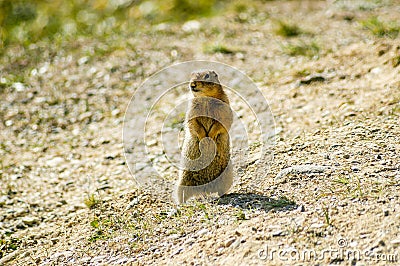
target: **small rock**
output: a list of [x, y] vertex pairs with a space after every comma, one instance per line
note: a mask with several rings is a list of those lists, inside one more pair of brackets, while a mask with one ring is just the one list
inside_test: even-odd
[[55, 167], [59, 166], [64, 163], [64, 159], [61, 157], [55, 157], [47, 161], [47, 165], [51, 167]]
[[63, 257], [67, 258], [72, 256], [73, 254], [73, 252], [71, 251], [62, 251], [64, 252], [59, 252], [55, 253], [49, 257], [51, 258], [49, 259], [57, 259], [61, 257]]
[[315, 82], [322, 82], [326, 80], [325, 77], [324, 77], [320, 75], [311, 75], [306, 77], [301, 80], [300, 81], [301, 86], [303, 84], [307, 85], [312, 83]]
[[114, 109], [111, 113], [112, 116], [117, 116], [120, 112], [120, 110], [118, 109]]
[[113, 264], [116, 265], [120, 265], [125, 264], [128, 260], [128, 258], [124, 257], [122, 258], [118, 258], [117, 260], [113, 261]]
[[225, 240], [224, 247], [226, 248], [230, 247], [236, 240], [236, 238], [234, 237], [232, 238], [231, 238], [226, 241]]
[[385, 218], [387, 216], [389, 216], [389, 210], [385, 210], [384, 213]]
[[85, 257], [79, 260], [81, 261], [79, 262], [88, 263], [92, 258], [88, 256], [89, 257]]
[[1, 196], [0, 199], [0, 207], [6, 204], [7, 200], [8, 200], [8, 196]]
[[274, 237], [281, 236], [283, 234], [283, 230], [275, 230], [277, 231], [274, 231], [270, 234]]
[[17, 222], [18, 223], [14, 226], [18, 229], [25, 229], [27, 226], [21, 221]]
[[369, 71], [373, 74], [378, 74], [382, 72], [382, 68], [378, 67], [372, 69]]
[[149, 140], [146, 144], [148, 146], [152, 146], [156, 145], [158, 141], [156, 140], [158, 139], [151, 139], [153, 140]]
[[396, 239], [395, 239], [390, 242], [392, 244], [396, 246], [400, 245], [400, 238]]
[[39, 221], [40, 220], [36, 217], [30, 216], [26, 216], [28, 217], [24, 217], [23, 216], [22, 221], [25, 225], [31, 226], [38, 223]]
[[172, 257], [182, 252], [183, 250], [183, 248], [178, 248], [178, 249], [174, 251], [171, 255], [171, 257]]
[[206, 234], [210, 231], [209, 230], [205, 228], [200, 230], [196, 233], [196, 235], [201, 236]]
[[167, 217], [173, 217], [179, 214], [180, 214], [180, 210], [178, 209], [173, 208], [173, 210], [172, 208], [169, 212], [168, 210]]
[[[242, 240], [238, 239], [231, 245], [231, 248], [235, 249], [236, 248], [240, 245], [241, 241]], [[244, 240], [243, 244], [245, 242]]]
[[135, 198], [129, 203], [125, 209], [125, 211], [131, 209], [132, 207], [136, 205], [140, 202], [140, 198], [138, 197]]
[[14, 82], [12, 86], [16, 91], [21, 92], [25, 90], [25, 85], [23, 83], [17, 82], [15, 84]]
[[85, 112], [81, 114], [80, 114], [78, 118], [79, 121], [82, 121], [93, 116], [92, 112]]
[[349, 154], [345, 154], [344, 153], [343, 158], [348, 159], [350, 158], [350, 155]]
[[97, 256], [92, 258], [90, 262], [93, 263], [97, 263], [95, 264], [103, 262], [103, 258], [104, 259], [108, 256], [104, 255], [100, 255], [102, 256]]
[[222, 253], [224, 249], [224, 247], [219, 247], [216, 252], [217, 257], [218, 255], [222, 255]]
[[89, 58], [87, 56], [80, 58], [78, 61], [78, 65], [82, 65], [88, 62]]
[[352, 241], [354, 242], [350, 242], [349, 245], [349, 246], [353, 248], [357, 247], [358, 243], [357, 241]]
[[188, 239], [184, 242], [184, 246], [190, 246], [196, 242], [195, 238], [190, 238]]
[[186, 32], [191, 32], [199, 30], [201, 25], [199, 21], [194, 20], [190, 20], [190, 21], [185, 22], [182, 27], [182, 30]]
[[311, 224], [310, 227], [311, 228], [321, 228], [325, 226], [325, 224], [321, 223], [313, 223], [315, 224]]

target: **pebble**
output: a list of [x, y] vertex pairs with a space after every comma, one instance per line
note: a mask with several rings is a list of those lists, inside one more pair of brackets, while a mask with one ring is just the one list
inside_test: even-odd
[[37, 217], [31, 216], [27, 216], [22, 218], [22, 222], [26, 225], [31, 226], [35, 224], [39, 223], [39, 219]]
[[47, 161], [47, 165], [51, 167], [55, 167], [59, 166], [64, 163], [64, 159], [61, 157], [55, 157]]
[[234, 237], [232, 238], [231, 238], [226, 241], [225, 240], [224, 247], [226, 248], [230, 247], [236, 240], [236, 238]]
[[16, 91], [21, 92], [25, 90], [25, 85], [23, 83], [17, 82], [15, 84], [14, 82], [12, 86]]
[[[232, 248], [236, 248], [240, 245], [241, 241], [242, 240], [238, 239], [231, 245]], [[245, 242], [244, 240], [243, 244]]]
[[400, 245], [400, 238], [396, 239], [395, 239], [390, 242], [391, 244], [396, 245], [394, 246]]
[[82, 121], [93, 116], [93, 113], [91, 112], [85, 112], [81, 114], [78, 116], [78, 121]]
[[283, 230], [275, 230], [277, 231], [274, 231], [270, 234], [274, 237], [279, 236], [283, 234]]
[[182, 27], [182, 30], [186, 32], [191, 32], [199, 30], [201, 26], [200, 22], [196, 20], [192, 20], [185, 22]]
[[113, 261], [113, 264], [116, 265], [121, 265], [127, 262], [128, 262], [128, 258], [126, 257], [122, 257], [124, 258], [118, 258], [118, 260]]
[[81, 57], [78, 61], [78, 65], [82, 65], [88, 62], [89, 58], [90, 57], [84, 56], [86, 57]]
[[106, 255], [101, 255], [99, 256], [93, 257], [90, 262], [93, 263], [97, 264], [102, 262], [103, 260], [104, 259], [108, 256]]
[[80, 262], [84, 263], [88, 263], [92, 258], [88, 256], [89, 257], [85, 257], [81, 259], [80, 258]]
[[311, 75], [306, 77], [301, 80], [300, 80], [299, 84], [303, 84], [307, 85], [312, 83], [315, 82], [324, 82], [326, 80], [325, 77], [324, 77], [320, 75]]
[[376, 67], [370, 70], [372, 71], [369, 71], [373, 74], [378, 74], [382, 72], [382, 68], [378, 67]]
[[310, 228], [321, 228], [325, 226], [325, 224], [323, 223], [314, 223], [310, 225]]
[[130, 209], [136, 205], [140, 202], [140, 198], [138, 197], [135, 198], [129, 203], [125, 209], [125, 211]]
[[1, 206], [5, 205], [8, 199], [8, 196], [1, 196], [0, 199], [0, 206]]
[[180, 253], [185, 249], [182, 248], [178, 248], [178, 249], [174, 251], [171, 255], [171, 257], [172, 257]]
[[49, 257], [51, 258], [49, 259], [58, 259], [60, 257], [65, 257], [65, 258], [69, 257], [73, 255], [73, 252], [71, 251], [62, 251], [64, 252], [59, 252], [55, 253]]
[[210, 231], [209, 230], [205, 228], [200, 230], [196, 233], [197, 236], [201, 236], [206, 234]]
[[22, 221], [18, 221], [15, 226], [17, 229], [25, 229], [26, 227], [26, 226]]
[[118, 109], [114, 109], [111, 113], [112, 116], [118, 116], [116, 115], [120, 114], [120, 110]]

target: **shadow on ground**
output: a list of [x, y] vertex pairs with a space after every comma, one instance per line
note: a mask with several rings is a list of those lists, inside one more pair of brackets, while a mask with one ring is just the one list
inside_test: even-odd
[[277, 199], [271, 198], [260, 194], [250, 193], [231, 193], [223, 196], [217, 200], [216, 199], [216, 204], [221, 205], [229, 205], [243, 209], [250, 210], [260, 210], [269, 211], [273, 209], [284, 211], [292, 210], [297, 207], [296, 203], [290, 200], [285, 197], [281, 197]]

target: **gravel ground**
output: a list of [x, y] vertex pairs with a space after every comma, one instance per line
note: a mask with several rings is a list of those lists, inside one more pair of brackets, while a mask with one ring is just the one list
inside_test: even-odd
[[[279, 265], [292, 264], [395, 265], [399, 263], [400, 229], [400, 50], [399, 37], [380, 36], [364, 22], [376, 17], [385, 22], [400, 21], [400, 7], [397, 1], [268, 1], [256, 3], [245, 9], [228, 11], [224, 16], [215, 16], [186, 23], [169, 23], [152, 26], [146, 31], [138, 31], [106, 40], [78, 39], [55, 51], [48, 42], [30, 48], [36, 54], [35, 61], [24, 62], [24, 51], [11, 48], [1, 57], [0, 104], [0, 264], [11, 265], [178, 265]], [[178, 208], [160, 193], [138, 186], [127, 167], [121, 138], [125, 111], [133, 94], [146, 78], [171, 64], [195, 59], [215, 60], [236, 67], [253, 79], [268, 101], [275, 123], [273, 158], [267, 165], [252, 159], [252, 149], [248, 160], [236, 165], [236, 182], [228, 194], [219, 199], [194, 200]], [[301, 31], [294, 36], [282, 36], [278, 30], [280, 21], [289, 21], [299, 26]], [[159, 160], [158, 165], [173, 180], [177, 172], [167, 161]], [[160, 117], [155, 115], [149, 130], [159, 134]], [[134, 158], [144, 164], [142, 171], [146, 171], [150, 163], [144, 158]], [[309, 260], [300, 256], [312, 251], [316, 254]], [[234, 109], [241, 105], [238, 99], [230, 102]], [[187, 97], [189, 92], [182, 89], [180, 97]], [[108, 47], [106, 53], [96, 53], [102, 47]], [[172, 130], [182, 125], [178, 123], [169, 125]], [[255, 140], [249, 147], [258, 147]]]

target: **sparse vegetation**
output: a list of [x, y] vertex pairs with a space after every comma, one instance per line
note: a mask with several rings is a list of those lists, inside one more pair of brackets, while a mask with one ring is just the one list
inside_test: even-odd
[[98, 199], [95, 195], [96, 194], [92, 194], [88, 195], [84, 200], [84, 204], [90, 209], [93, 209], [94, 208], [98, 205], [100, 201]]
[[238, 221], [242, 220], [246, 220], [246, 216], [243, 210], [242, 209], [238, 209], [237, 214], [236, 212], [236, 217]]
[[320, 46], [315, 42], [308, 43], [302, 42], [295, 44], [290, 43], [286, 45], [282, 45], [283, 52], [291, 56], [302, 56], [313, 57], [318, 55], [320, 51]]
[[329, 207], [324, 207], [323, 209], [325, 220], [325, 222], [327, 226], [331, 226], [331, 224], [332, 226], [330, 217], [329, 212]]
[[280, 20], [280, 21], [277, 22], [277, 26], [275, 30], [275, 33], [278, 35], [286, 37], [292, 37], [297, 36], [303, 33], [303, 30], [297, 25], [293, 23], [291, 23], [285, 22]]
[[367, 29], [373, 34], [378, 37], [385, 37], [396, 38], [398, 35], [400, 31], [400, 26], [398, 22], [392, 21], [388, 22], [380, 20], [379, 18], [374, 16], [375, 17], [370, 17], [369, 19], [361, 21], [361, 25], [366, 29]]
[[10, 237], [1, 233], [0, 234], [0, 259], [9, 253], [18, 249], [21, 243], [21, 241], [22, 240], [11, 237]]
[[231, 54], [235, 53], [235, 51], [234, 49], [229, 47], [222, 44], [214, 44], [212, 45], [206, 45], [204, 49], [204, 52], [209, 53], [218, 53], [227, 54]]
[[294, 206], [296, 204], [293, 200], [289, 200], [287, 197], [283, 196], [276, 200], [272, 200], [270, 203], [266, 203], [269, 205], [274, 208], [281, 208], [290, 206]]

